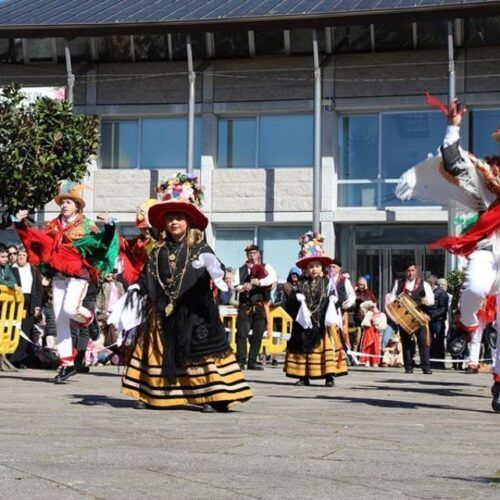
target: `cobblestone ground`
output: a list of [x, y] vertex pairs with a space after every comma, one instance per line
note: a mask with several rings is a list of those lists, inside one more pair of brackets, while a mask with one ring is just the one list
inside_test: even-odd
[[467, 375], [449, 370], [426, 376], [417, 373], [407, 376], [398, 369], [355, 368], [332, 389], [319, 384], [309, 387], [294, 387], [278, 367], [247, 374], [255, 393], [254, 399], [231, 414], [205, 414], [192, 410], [134, 410], [132, 400], [120, 395], [120, 376], [116, 368], [103, 367], [73, 378], [64, 385], [52, 385], [50, 372], [27, 370], [16, 373], [0, 373], [0, 497], [7, 499], [178, 499], [385, 498], [500, 498], [500, 414], [492, 413], [490, 405], [490, 374]]

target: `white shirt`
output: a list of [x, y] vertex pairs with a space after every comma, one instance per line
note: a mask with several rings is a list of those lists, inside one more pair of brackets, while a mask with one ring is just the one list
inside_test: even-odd
[[[356, 300], [356, 294], [354, 290], [350, 279], [345, 277], [344, 282], [346, 295], [346, 299], [343, 304], [337, 304], [337, 306], [346, 309], [350, 309], [355, 304]], [[340, 276], [340, 272], [336, 275], [331, 276], [330, 280], [332, 284], [336, 295], [337, 293], [337, 286]]]
[[23, 294], [31, 294], [32, 286], [33, 282], [33, 278], [31, 270], [31, 265], [28, 263], [21, 267], [16, 263], [13, 267], [17, 268], [20, 276], [21, 286]]
[[[435, 301], [434, 296], [432, 289], [428, 283], [424, 281], [423, 284], [425, 295], [425, 299], [426, 303], [425, 305], [429, 306], [433, 306]], [[389, 303], [393, 302], [397, 298], [398, 281], [396, 281], [390, 295]], [[407, 280], [405, 282], [405, 289], [409, 292], [411, 292], [415, 289], [416, 279], [411, 281]]]
[[[265, 287], [269, 286], [273, 286], [278, 280], [277, 274], [274, 268], [269, 264], [264, 264], [264, 267], [268, 274], [266, 277], [260, 279], [260, 286]], [[241, 292], [243, 288], [243, 284], [240, 284], [239, 269], [236, 269], [233, 274], [234, 277], [233, 282], [233, 287], [236, 292]]]

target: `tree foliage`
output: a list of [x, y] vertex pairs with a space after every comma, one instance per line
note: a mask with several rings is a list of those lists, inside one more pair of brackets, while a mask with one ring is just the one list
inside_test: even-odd
[[4, 87], [0, 96], [0, 204], [11, 214], [20, 209], [40, 209], [57, 194], [59, 183], [63, 180], [81, 181], [87, 172], [89, 161], [92, 155], [96, 154], [99, 144], [99, 118], [95, 116], [73, 114], [70, 103], [45, 97], [39, 98], [30, 103], [21, 92], [18, 85]]
[[461, 290], [463, 286], [465, 279], [465, 271], [461, 270], [454, 270], [449, 273], [447, 277], [448, 285], [448, 291], [452, 296], [451, 310], [452, 312], [452, 319], [459, 311], [459, 303]]

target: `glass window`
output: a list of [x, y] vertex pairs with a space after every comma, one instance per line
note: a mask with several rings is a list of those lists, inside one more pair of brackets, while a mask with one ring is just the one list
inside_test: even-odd
[[[312, 29], [296, 29], [290, 31], [290, 36], [291, 54], [309, 54], [313, 52], [312, 45]], [[325, 41], [324, 30], [319, 29], [317, 30], [318, 36], [318, 47], [320, 52], [324, 52], [325, 48]]]
[[130, 36], [121, 36], [113, 36], [97, 38], [98, 58], [100, 62], [109, 62], [132, 61], [132, 48]]
[[417, 48], [426, 50], [429, 49], [443, 49], [447, 48], [447, 21], [443, 20], [425, 20], [417, 23]]
[[248, 33], [246, 32], [230, 33], [214, 33], [215, 55], [218, 59], [222, 58], [245, 57], [249, 57], [248, 37]]
[[389, 179], [398, 179], [402, 173], [412, 166], [425, 159], [429, 153], [434, 155], [442, 143], [446, 125], [440, 112], [430, 112], [390, 113], [382, 113], [382, 178]]
[[371, 44], [370, 29], [369, 25], [354, 25], [352, 26], [338, 26], [334, 28], [334, 51], [338, 53], [365, 52], [369, 52], [371, 49]]
[[495, 17], [475, 18], [465, 19], [465, 31], [466, 33], [465, 46], [475, 46], [498, 45], [500, 38], [500, 16]]
[[256, 118], [229, 118], [227, 119], [220, 119], [218, 125], [218, 167], [255, 167], [256, 139]]
[[381, 195], [381, 207], [402, 207], [409, 206], [407, 207], [418, 206], [434, 206], [435, 204], [429, 201], [424, 202], [414, 199], [403, 201], [398, 198], [395, 194], [396, 182], [392, 183], [388, 182], [381, 185], [382, 190]]
[[409, 245], [427, 245], [447, 235], [447, 228], [446, 224], [407, 225], [383, 226], [374, 224], [367, 226], [357, 226], [355, 229], [355, 239], [356, 245], [399, 245], [402, 241]]
[[[172, 36], [172, 40], [173, 60], [187, 60], [186, 35], [185, 33], [174, 33]], [[192, 33], [190, 34], [193, 59], [203, 59], [206, 57], [205, 42], [205, 33]]]
[[[146, 118], [141, 120], [141, 168], [185, 168], [187, 160], [187, 119], [184, 117], [177, 117], [173, 118]], [[195, 118], [194, 157], [194, 166], [199, 168], [201, 161], [201, 119]]]
[[242, 266], [246, 258], [244, 248], [250, 243], [254, 242], [254, 230], [253, 229], [217, 229], [216, 232], [215, 251], [217, 256], [226, 267], [232, 267], [233, 269], [237, 269]]
[[409, 22], [402, 22], [398, 23], [394, 22], [389, 22], [385, 23], [375, 24], [375, 51], [382, 51], [409, 50], [413, 48], [413, 43], [412, 24]]
[[166, 37], [163, 35], [136, 35], [134, 38], [134, 45], [135, 57], [137, 61], [149, 60], [154, 61], [167, 59], [167, 46]]
[[308, 226], [273, 226], [265, 227], [259, 227], [258, 234], [258, 239], [259, 245], [263, 252], [263, 261], [273, 266], [277, 273], [280, 280], [284, 281], [287, 277], [289, 269], [294, 266], [297, 260], [300, 247], [298, 241], [300, 236], [311, 228]]
[[263, 31], [259, 30], [255, 30], [255, 46], [257, 55], [282, 55], [284, 52], [284, 35], [282, 30], [267, 30]]
[[339, 157], [340, 161], [339, 174], [339, 179], [377, 179], [378, 175], [378, 126], [379, 120], [377, 115], [354, 115], [350, 116], [342, 116], [339, 121]]
[[[87, 62], [91, 60], [90, 53], [90, 39], [86, 37], [77, 37], [69, 40], [69, 46], [71, 55], [71, 59], [73, 63], [78, 63], [83, 61]], [[59, 37], [56, 41], [58, 62], [63, 64], [65, 61], [65, 40]]]
[[264, 167], [292, 167], [311, 166], [313, 163], [313, 119], [312, 115], [289, 115], [273, 116], [269, 115], [260, 117], [259, 128], [259, 166]]
[[377, 207], [378, 205], [377, 193], [378, 189], [378, 183], [343, 183], [338, 184], [339, 194], [339, 206], [346, 207]]
[[471, 151], [478, 157], [482, 157], [493, 154], [500, 155], [500, 149], [497, 143], [492, 140], [491, 135], [500, 125], [500, 108], [495, 109], [481, 110], [473, 110], [471, 114]]
[[53, 46], [51, 38], [44, 38], [42, 39], [28, 39], [28, 57], [31, 61], [44, 62], [49, 62], [53, 61]]
[[0, 61], [5, 62], [10, 61], [11, 58], [10, 47], [9, 39], [0, 39]]
[[102, 168], [137, 168], [137, 134], [138, 126], [137, 121], [120, 121], [108, 123], [103, 122], [101, 126], [101, 164]]

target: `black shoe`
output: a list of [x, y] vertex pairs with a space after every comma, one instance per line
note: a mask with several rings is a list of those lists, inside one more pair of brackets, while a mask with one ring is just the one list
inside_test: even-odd
[[256, 364], [248, 364], [247, 367], [248, 370], [252, 370], [263, 371], [264, 369], [264, 367], [260, 365]]
[[75, 369], [77, 373], [89, 373], [90, 369], [88, 366], [84, 365], [75, 365]]
[[413, 372], [413, 368], [405, 368], [405, 373], [408, 374], [412, 374]]
[[494, 383], [491, 390], [492, 391], [492, 395], [493, 397], [491, 405], [492, 405], [492, 409], [496, 412], [500, 412], [500, 382], [494, 382]]
[[479, 373], [479, 369], [476, 367], [468, 366], [464, 371], [465, 374], [477, 374]]
[[325, 378], [325, 386], [328, 387], [334, 387], [335, 383], [334, 378], [330, 376]]
[[210, 404], [203, 404], [200, 411], [203, 413], [217, 413], [217, 409], [213, 406]]
[[238, 364], [241, 370], [244, 370], [245, 368], [245, 363], [243, 362], [238, 362]]
[[56, 384], [61, 384], [70, 377], [76, 374], [77, 372], [74, 366], [61, 366], [57, 375], [54, 377], [53, 382]]
[[133, 408], [139, 410], [143, 410], [148, 408], [147, 404], [143, 401], [139, 400], [134, 403]]
[[423, 374], [429, 375], [432, 374], [432, 370], [430, 369], [423, 369]]
[[300, 386], [309, 386], [310, 384], [310, 382], [308, 378], [301, 378], [293, 385]]

